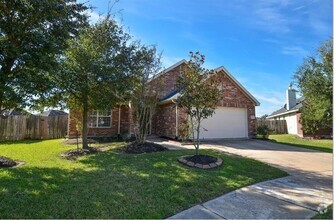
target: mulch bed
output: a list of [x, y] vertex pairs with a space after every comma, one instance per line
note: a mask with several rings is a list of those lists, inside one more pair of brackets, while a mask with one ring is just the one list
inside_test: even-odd
[[[81, 145], [82, 144], [82, 140], [80, 137], [78, 140], [74, 138], [72, 139], [68, 139], [64, 141], [63, 140], [63, 144], [68, 145], [73, 145], [77, 144], [77, 143]], [[98, 143], [98, 142], [92, 139], [88, 139], [88, 142], [89, 144]]]
[[75, 160], [80, 157], [83, 156], [96, 153], [100, 151], [96, 148], [90, 147], [84, 149], [82, 148], [70, 150], [65, 152], [61, 154], [61, 156], [69, 160]]
[[164, 151], [168, 151], [168, 148], [165, 147], [159, 144], [148, 142], [143, 143], [145, 144], [138, 144], [134, 142], [129, 145], [121, 148], [118, 150], [123, 153], [131, 154], [135, 154], [148, 153]]
[[187, 160], [192, 162], [197, 163], [204, 165], [207, 165], [208, 164], [217, 162], [217, 158], [209, 155], [194, 155], [186, 158]]
[[12, 167], [18, 165], [18, 163], [11, 159], [6, 157], [0, 156], [0, 167]]
[[185, 156], [181, 156], [178, 160], [181, 164], [191, 167], [193, 167], [203, 169], [209, 169], [218, 167], [222, 165], [223, 164], [223, 160], [220, 158], [215, 157], [208, 155], [183, 155]]

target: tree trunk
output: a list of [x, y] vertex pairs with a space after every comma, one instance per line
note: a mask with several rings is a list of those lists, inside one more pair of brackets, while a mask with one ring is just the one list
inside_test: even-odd
[[200, 127], [200, 120], [198, 120], [197, 129], [196, 145], [196, 155], [198, 155], [199, 147], [199, 141]]
[[88, 103], [86, 102], [83, 103], [82, 120], [82, 147], [83, 149], [87, 149], [88, 147], [88, 137], [87, 139], [88, 133]]
[[194, 125], [193, 117], [191, 116], [190, 116], [190, 120], [192, 135], [192, 142], [196, 150], [195, 134]]
[[4, 92], [1, 85], [0, 86], [0, 114], [3, 106], [3, 96]]

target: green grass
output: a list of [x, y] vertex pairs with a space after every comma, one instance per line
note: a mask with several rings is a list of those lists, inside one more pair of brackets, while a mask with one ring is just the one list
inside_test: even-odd
[[305, 148], [325, 152], [332, 153], [333, 149], [333, 140], [329, 139], [302, 139], [295, 135], [285, 134], [280, 134], [276, 135], [269, 135], [269, 139], [274, 141], [278, 143], [291, 145], [293, 146]]
[[311, 218], [314, 219], [333, 219], [333, 204], [331, 205], [327, 208], [326, 212], [322, 214], [318, 214]]
[[45, 141], [30, 141], [7, 143], [0, 143], [0, 155], [26, 162], [24, 166], [12, 168], [0, 168], [0, 218], [137, 218], [165, 218], [194, 205], [214, 198], [218, 196], [247, 185], [266, 180], [286, 176], [286, 173], [255, 160], [225, 155], [215, 151], [203, 150], [199, 152], [221, 157], [224, 161], [224, 166], [211, 170], [202, 170], [186, 167], [178, 163], [177, 159], [182, 155], [195, 153], [191, 150], [173, 151], [136, 155], [117, 154], [114, 149], [124, 143], [113, 143], [114, 148], [108, 151], [83, 157], [76, 161], [68, 161], [58, 156], [62, 152], [76, 147], [61, 145], [61, 140], [47, 140]]

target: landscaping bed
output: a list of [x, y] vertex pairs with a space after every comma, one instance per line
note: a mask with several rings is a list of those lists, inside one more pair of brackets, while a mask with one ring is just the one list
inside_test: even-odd
[[150, 142], [146, 142], [142, 144], [138, 144], [134, 142], [127, 146], [120, 148], [119, 151], [124, 153], [131, 154], [151, 153], [154, 152], [168, 151], [168, 148], [165, 147], [159, 144], [154, 143]]
[[213, 157], [215, 156], [205, 155], [200, 154], [198, 155], [186, 155], [182, 156], [177, 160], [181, 163], [185, 165], [190, 167], [194, 167], [202, 169], [209, 169], [218, 167], [222, 165], [223, 164], [223, 160], [221, 158]]
[[83, 149], [84, 148], [75, 149], [67, 151], [61, 154], [61, 156], [69, 160], [74, 160], [82, 156], [83, 156], [96, 153], [99, 151], [97, 148], [91, 147], [90, 147]]
[[18, 165], [18, 163], [11, 159], [6, 157], [0, 156], [0, 167], [12, 167]]

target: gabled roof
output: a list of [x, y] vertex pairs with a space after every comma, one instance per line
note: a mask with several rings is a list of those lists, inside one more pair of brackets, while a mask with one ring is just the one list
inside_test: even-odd
[[163, 70], [156, 75], [150, 79], [149, 79], [147, 83], [148, 83], [153, 80], [159, 77], [165, 73], [168, 72], [173, 69], [182, 64], [184, 64], [188, 62], [184, 59], [182, 59], [182, 60], [171, 66]]
[[23, 109], [10, 109], [8, 113], [10, 116], [23, 115], [29, 115], [32, 114], [28, 112]]
[[300, 109], [303, 105], [303, 101], [306, 99], [303, 97], [299, 97], [301, 98], [296, 99], [296, 105], [292, 108], [289, 110], [286, 109], [286, 104], [280, 109], [276, 111], [275, 111], [271, 114], [268, 116], [267, 117], [268, 119], [276, 117], [281, 116], [292, 113], [300, 111]]
[[177, 99], [180, 94], [180, 90], [175, 90], [171, 91], [171, 92], [167, 94], [158, 101], [160, 101], [159, 104], [164, 104], [169, 102], [173, 102], [172, 101]]
[[254, 102], [256, 106], [259, 106], [260, 104], [260, 102], [252, 95], [251, 94], [246, 88], [242, 86], [240, 82], [238, 82], [228, 70], [223, 66], [220, 67], [215, 69], [216, 72], [220, 72], [222, 69], [232, 81], [237, 84], [237, 86], [241, 89], [243, 93], [247, 96]]
[[[257, 107], [258, 105], [259, 107], [260, 103], [255, 97], [250, 94], [248, 90], [239, 83], [232, 75], [224, 66], [222, 66], [220, 67], [215, 69], [214, 71], [217, 73], [223, 70], [232, 81], [240, 88], [242, 92], [254, 102]], [[164, 97], [160, 99], [160, 104], [171, 102], [176, 99], [180, 95], [180, 91], [178, 90], [174, 90], [172, 91], [164, 96]], [[180, 65], [187, 62], [187, 61], [183, 59], [177, 63], [161, 72], [160, 72], [156, 78], [171, 70]]]
[[9, 115], [11, 116], [18, 115], [22, 115], [21, 112], [15, 109], [11, 109], [10, 111], [9, 109]]
[[47, 110], [49, 111], [44, 111], [44, 112], [40, 114], [43, 116], [54, 116], [63, 115], [67, 115], [69, 114], [65, 112], [60, 110]]

